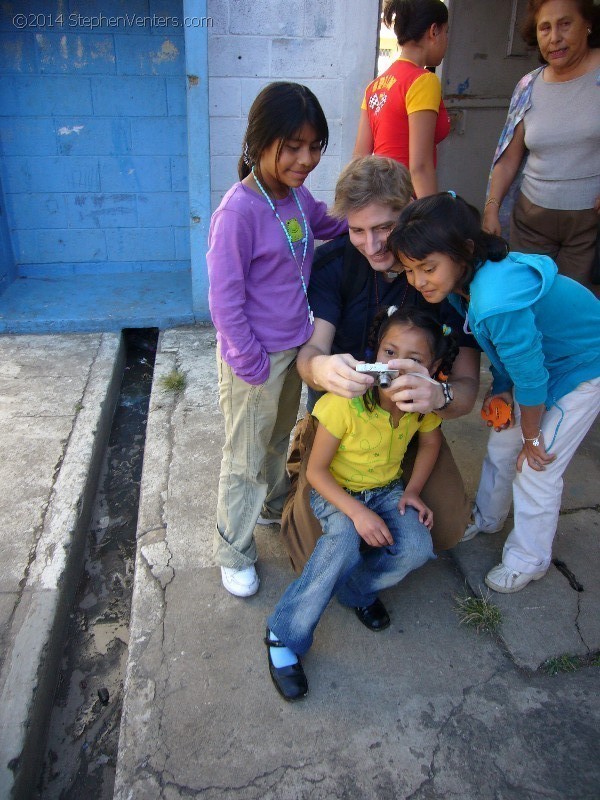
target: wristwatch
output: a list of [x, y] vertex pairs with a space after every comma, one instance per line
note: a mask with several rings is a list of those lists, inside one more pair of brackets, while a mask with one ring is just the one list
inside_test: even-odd
[[436, 409], [433, 410], [440, 411], [446, 409], [454, 399], [454, 395], [453, 390], [451, 384], [446, 381], [440, 381], [444, 396], [444, 401], [443, 405]]

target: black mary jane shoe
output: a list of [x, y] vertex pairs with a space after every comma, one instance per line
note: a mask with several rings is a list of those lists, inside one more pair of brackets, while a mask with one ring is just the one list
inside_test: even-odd
[[372, 604], [366, 607], [356, 607], [354, 610], [356, 615], [362, 624], [372, 631], [380, 631], [386, 629], [390, 624], [390, 617], [382, 602], [377, 598]]
[[265, 635], [264, 642], [267, 646], [269, 671], [274, 684], [276, 688], [283, 698], [288, 701], [295, 701], [300, 699], [307, 695], [308, 691], [308, 683], [303, 669], [299, 659], [296, 664], [278, 668], [274, 666], [271, 658], [270, 647], [286, 647], [282, 642], [271, 640], [268, 627]]

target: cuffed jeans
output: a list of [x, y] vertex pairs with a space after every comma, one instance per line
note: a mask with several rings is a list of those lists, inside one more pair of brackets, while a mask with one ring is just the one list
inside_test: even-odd
[[217, 524], [214, 539], [214, 556], [219, 565], [242, 570], [252, 565], [257, 557], [253, 530], [262, 508], [267, 516], [280, 517], [289, 486], [286, 470], [286, 462], [290, 433], [296, 421], [301, 391], [301, 382], [295, 364], [297, 348], [270, 354], [270, 373], [266, 382], [258, 386], [250, 385], [236, 376], [229, 365], [217, 354], [219, 382], [219, 401], [225, 424], [225, 436], [218, 489]]
[[474, 508], [474, 518], [481, 530], [491, 532], [501, 529], [509, 512], [512, 498], [514, 506], [514, 527], [505, 541], [502, 562], [511, 569], [528, 574], [545, 571], [551, 563], [552, 546], [558, 524], [563, 486], [563, 474], [578, 447], [600, 411], [600, 377], [590, 381], [583, 382], [544, 413], [541, 422], [545, 446], [557, 458], [542, 471], [535, 471], [525, 462], [520, 473], [516, 472], [516, 460], [522, 446], [520, 425], [502, 432], [491, 431]]
[[268, 621], [269, 628], [286, 646], [299, 655], [306, 653], [312, 644], [314, 631], [322, 614], [334, 594], [345, 607], [367, 607], [375, 601], [379, 591], [397, 584], [408, 574], [434, 557], [431, 536], [426, 526], [420, 523], [415, 509], [408, 507], [402, 516], [397, 507], [404, 490], [401, 480], [387, 486], [358, 493], [353, 495], [382, 518], [388, 527], [394, 541], [394, 545], [375, 548], [371, 547], [362, 554], [360, 550], [361, 538], [349, 518], [315, 491], [311, 491], [311, 507], [322, 525], [323, 533], [301, 575], [287, 589]]

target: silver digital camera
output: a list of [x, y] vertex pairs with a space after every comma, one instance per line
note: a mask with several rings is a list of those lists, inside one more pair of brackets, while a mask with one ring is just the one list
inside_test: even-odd
[[369, 364], [358, 364], [355, 369], [358, 372], [371, 375], [375, 378], [375, 385], [379, 385], [383, 388], [388, 388], [393, 380], [399, 375], [399, 371], [389, 369], [387, 364], [379, 362], [375, 363]]

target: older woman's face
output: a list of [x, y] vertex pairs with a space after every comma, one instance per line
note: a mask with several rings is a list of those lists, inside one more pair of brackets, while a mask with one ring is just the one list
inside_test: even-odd
[[539, 48], [543, 58], [555, 71], [560, 72], [568, 69], [578, 64], [585, 56], [589, 49], [587, 40], [589, 23], [582, 17], [574, 0], [549, 0], [541, 6], [537, 15], [536, 22], [537, 39]]

